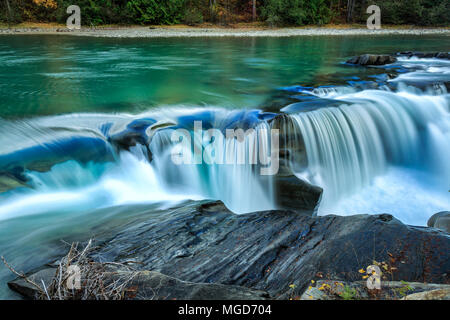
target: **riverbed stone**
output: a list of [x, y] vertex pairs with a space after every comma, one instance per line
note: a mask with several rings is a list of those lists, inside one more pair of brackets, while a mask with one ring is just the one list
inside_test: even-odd
[[390, 64], [396, 62], [397, 60], [394, 56], [388, 55], [363, 54], [365, 55], [362, 55], [351, 58], [346, 63], [353, 64], [364, 66], [377, 65], [375, 66]]

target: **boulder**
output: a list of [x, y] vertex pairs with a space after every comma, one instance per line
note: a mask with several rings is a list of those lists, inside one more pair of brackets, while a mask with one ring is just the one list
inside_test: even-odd
[[[106, 237], [93, 256], [93, 260], [118, 262], [131, 260], [141, 262], [140, 269], [160, 272], [184, 281], [199, 283], [215, 283], [240, 286], [268, 292], [274, 298], [288, 298], [292, 295], [301, 295], [312, 279], [320, 273], [327, 279], [350, 281], [362, 278], [358, 271], [372, 264], [373, 260], [386, 261], [395, 270], [389, 279], [413, 282], [448, 283], [450, 239], [447, 234], [436, 229], [405, 225], [390, 215], [319, 216], [313, 217], [298, 210], [276, 210], [237, 215], [227, 210], [221, 202], [194, 202], [165, 212], [150, 212], [147, 221], [129, 225], [110, 237]], [[296, 289], [289, 288], [293, 283]]]
[[278, 208], [289, 210], [296, 210], [309, 215], [315, 215], [321, 199], [323, 189], [317, 186], [312, 185], [305, 181], [298, 178], [294, 175], [289, 176], [277, 176], [274, 178], [275, 198], [276, 199]]
[[429, 218], [427, 224], [429, 227], [433, 227], [444, 231], [448, 233], [450, 233], [450, 211], [444, 211], [435, 214]]
[[353, 64], [364, 66], [377, 65], [375, 66], [390, 64], [396, 62], [397, 60], [394, 56], [388, 55], [379, 55], [369, 54], [365, 54], [363, 55], [357, 56], [352, 58], [347, 61], [348, 62], [346, 63]]
[[450, 59], [450, 53], [448, 52], [417, 52], [407, 51], [405, 52], [399, 52], [395, 55], [400, 56], [402, 56], [424, 58], [429, 58], [448, 59], [446, 60]]
[[96, 250], [89, 256], [95, 261], [109, 261], [116, 262], [135, 261], [139, 271], [152, 270], [189, 283], [211, 283], [242, 287], [267, 292], [272, 298], [285, 299], [300, 297], [310, 284], [312, 279], [321, 280], [353, 281], [363, 279], [359, 270], [373, 264], [374, 260], [386, 263], [391, 271], [383, 281], [401, 281], [443, 284], [448, 283], [450, 240], [448, 234], [434, 228], [408, 226], [388, 214], [343, 216], [328, 215], [314, 217], [299, 210], [276, 210], [237, 215], [230, 212], [221, 202], [204, 201], [186, 203], [179, 207], [167, 210], [157, 211], [141, 206], [142, 217], [111, 233], [97, 234]]
[[[40, 290], [33, 284], [29, 282], [22, 278], [18, 278], [8, 283], [9, 288], [25, 297], [29, 299], [36, 299]], [[36, 271], [27, 274], [28, 279], [38, 285], [42, 288], [44, 283], [47, 288], [52, 281], [56, 274], [56, 268], [47, 266], [46, 266]]]

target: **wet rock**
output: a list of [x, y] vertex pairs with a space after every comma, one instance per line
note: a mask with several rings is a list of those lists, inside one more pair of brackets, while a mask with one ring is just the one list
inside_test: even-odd
[[17, 175], [16, 173], [15, 175], [13, 169], [12, 172], [6, 172], [4, 173], [0, 172], [0, 193], [3, 192], [19, 187], [25, 187], [26, 185], [26, 180], [23, 176], [22, 174]]
[[130, 150], [130, 148], [139, 145], [145, 147], [148, 159], [150, 162], [152, 159], [152, 154], [149, 146], [153, 137], [157, 131], [175, 125], [174, 123], [165, 121], [157, 122], [152, 119], [137, 119], [128, 124], [124, 130], [110, 135], [108, 139], [110, 143], [120, 150]]
[[[271, 122], [271, 129], [279, 129], [279, 141], [280, 157], [279, 155], [281, 173], [286, 171], [282, 166], [288, 167], [288, 175], [292, 175], [292, 170], [299, 171], [307, 167], [307, 159], [306, 150], [303, 137], [297, 125], [294, 121], [293, 118], [287, 115], [277, 115]], [[296, 166], [292, 168], [293, 164]]]
[[312, 185], [305, 181], [300, 179], [294, 175], [294, 171], [298, 172], [306, 168], [307, 164], [307, 158], [303, 138], [300, 131], [292, 118], [286, 115], [278, 115], [271, 122], [272, 128], [278, 129], [280, 134], [279, 147], [279, 172], [274, 178], [275, 198], [277, 202], [277, 207], [281, 209], [301, 211], [303, 213], [314, 214], [320, 202], [323, 190], [320, 187]]
[[417, 52], [408, 51], [404, 52], [399, 52], [395, 55], [400, 56], [414, 57], [421, 58], [431, 58], [446, 59], [450, 59], [450, 53], [448, 52]]
[[394, 56], [388, 55], [379, 55], [369, 54], [365, 54], [363, 55], [357, 56], [352, 58], [347, 61], [347, 63], [351, 64], [362, 65], [360, 66], [380, 65], [384, 65], [393, 63], [397, 61], [397, 60]]
[[433, 227], [444, 231], [448, 233], [450, 233], [450, 212], [448, 211], [444, 211], [435, 214], [429, 218], [427, 224], [429, 227]]
[[322, 195], [323, 189], [317, 186], [312, 185], [307, 182], [300, 179], [293, 175], [291, 176], [276, 176], [274, 185], [275, 189], [275, 198], [277, 202], [277, 206], [282, 209], [293, 210], [298, 210], [305, 213], [315, 214], [319, 205]]
[[[448, 235], [436, 229], [405, 225], [390, 215], [379, 215], [329, 216], [313, 217], [301, 211], [276, 210], [236, 215], [227, 210], [221, 202], [202, 202], [189, 204], [163, 212], [148, 212], [148, 220], [129, 225], [113, 236], [106, 237], [92, 258], [101, 261], [118, 261], [132, 260], [141, 262], [140, 268], [159, 272], [184, 281], [199, 283], [214, 283], [240, 286], [269, 292], [272, 297], [286, 299], [293, 295], [300, 296], [314, 278], [320, 274], [326, 279], [334, 279], [342, 281], [353, 281], [362, 277], [358, 270], [371, 265], [374, 261], [387, 261], [395, 270], [389, 279], [413, 282], [448, 283], [450, 240]], [[296, 289], [289, 288], [293, 283]]]
[[[35, 299], [39, 292], [37, 287], [29, 282], [22, 278], [18, 278], [14, 280], [9, 282], [8, 283], [9, 288], [14, 291], [29, 299]], [[35, 272], [32, 272], [27, 275], [28, 279], [32, 281], [36, 284], [42, 287], [43, 282], [47, 288], [48, 287], [56, 273], [56, 268], [50, 267], [45, 267]]]

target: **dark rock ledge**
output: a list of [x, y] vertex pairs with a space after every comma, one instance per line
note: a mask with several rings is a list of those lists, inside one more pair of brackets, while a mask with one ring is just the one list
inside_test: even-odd
[[[236, 215], [228, 211], [221, 202], [196, 202], [162, 213], [148, 212], [148, 220], [129, 225], [113, 236], [97, 240], [99, 247], [91, 256], [94, 260], [122, 262], [132, 260], [140, 262], [138, 268], [144, 271], [142, 281], [137, 284], [137, 291], [143, 293], [142, 298], [152, 298], [145, 295], [148, 286], [152, 287], [152, 277], [163, 278], [168, 275], [167, 293], [156, 298], [173, 297], [222, 299], [261, 298], [266, 298], [268, 293], [270, 298], [283, 299], [300, 296], [309, 286], [311, 279], [350, 281], [362, 280], [359, 270], [372, 264], [374, 260], [387, 263], [393, 271], [388, 280], [448, 284], [450, 238], [449, 234], [434, 228], [407, 226], [389, 214], [375, 215], [333, 216], [314, 217], [301, 211], [270, 211]], [[28, 296], [20, 287], [20, 279], [9, 283], [10, 288]], [[197, 284], [203, 294], [188, 293], [185, 288]], [[234, 286], [246, 287], [239, 296]], [[210, 286], [206, 284], [221, 284], [226, 286]]]
[[397, 60], [394, 56], [388, 55], [379, 55], [369, 54], [366, 54], [358, 56], [352, 58], [347, 61], [347, 63], [352, 64], [364, 66], [377, 65], [375, 66], [390, 64], [396, 62]]
[[377, 66], [395, 63], [397, 61], [397, 57], [412, 57], [414, 56], [420, 58], [427, 58], [450, 59], [450, 52], [430, 52], [426, 53], [422, 52], [413, 52], [409, 51], [407, 52], [399, 52], [394, 55], [370, 54], [365, 54], [358, 56], [353, 57], [345, 63], [366, 66]]

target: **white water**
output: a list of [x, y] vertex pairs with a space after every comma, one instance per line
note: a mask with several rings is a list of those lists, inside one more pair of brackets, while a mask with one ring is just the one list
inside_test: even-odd
[[79, 163], [72, 161], [54, 165], [50, 171], [44, 173], [32, 172], [28, 173], [33, 189], [22, 190], [5, 197], [0, 206], [0, 221], [19, 216], [57, 212], [65, 213], [78, 212], [107, 207], [129, 204], [145, 203], [150, 204], [160, 204], [159, 208], [166, 208], [188, 199], [200, 200], [204, 197], [194, 193], [178, 193], [171, 190], [166, 190], [159, 181], [154, 169], [138, 149], [134, 149], [134, 153], [123, 151], [117, 163], [97, 164], [91, 163], [83, 167]]
[[401, 74], [397, 77], [389, 81], [392, 82], [413, 82], [420, 83], [444, 81], [448, 81], [450, 74], [450, 62], [449, 60], [429, 58], [430, 59], [420, 59], [416, 57], [407, 58], [405, 57], [399, 57], [398, 61], [403, 67], [408, 68], [414, 69], [416, 71]]
[[[423, 225], [432, 213], [450, 209], [450, 197], [448, 193], [450, 186], [450, 128], [449, 95], [433, 95], [421, 93], [411, 88], [401, 87], [398, 92], [367, 90], [349, 93], [347, 88], [342, 94], [339, 90], [315, 92], [320, 96], [348, 102], [336, 108], [326, 108], [293, 116], [304, 139], [308, 162], [307, 170], [296, 173], [325, 189], [319, 214], [335, 213], [342, 214], [394, 212], [398, 218], [408, 223]], [[415, 168], [409, 171], [401, 168]]]
[[[251, 154], [258, 152], [258, 143], [259, 129], [252, 135], [247, 136], [244, 143], [237, 143], [237, 139], [226, 139], [223, 148], [223, 157], [235, 157], [239, 154], [246, 155], [245, 164], [213, 165], [202, 164], [176, 165], [171, 158], [173, 144], [170, 140], [171, 129], [154, 136], [150, 148], [153, 154], [153, 160], [149, 162], [144, 148], [137, 146], [128, 151], [121, 151], [114, 162], [90, 162], [82, 166], [78, 161], [71, 160], [53, 165], [48, 172], [27, 171], [26, 175], [29, 181], [30, 188], [23, 188], [0, 194], [0, 221], [21, 216], [59, 212], [63, 213], [78, 212], [127, 204], [159, 204], [159, 208], [167, 208], [187, 200], [215, 199], [222, 200], [234, 213], [244, 213], [265, 210], [275, 209], [272, 188], [270, 180], [260, 181], [256, 172], [257, 167], [248, 164], [252, 163]], [[67, 116], [47, 118], [43, 118], [41, 123], [34, 121], [9, 124], [8, 132], [27, 133], [22, 135], [9, 136], [9, 138], [22, 141], [21, 145], [28, 146], [49, 144], [49, 148], [59, 149], [59, 139], [69, 135], [58, 128], [75, 128], [82, 132], [89, 132], [92, 137], [100, 135], [97, 128], [103, 123], [101, 116], [76, 115], [71, 123]], [[233, 116], [234, 112], [216, 109], [211, 109], [216, 118], [212, 123], [218, 127], [223, 126], [227, 119]], [[175, 117], [188, 115], [187, 110], [173, 109], [171, 120], [168, 116], [169, 112], [157, 112], [159, 117], [176, 122]], [[121, 127], [120, 122], [134, 120], [126, 115], [106, 118], [107, 120], [119, 123], [114, 125]], [[258, 126], [268, 130], [268, 125], [264, 121]], [[205, 141], [195, 141], [203, 147], [209, 143]], [[55, 121], [61, 125], [53, 132]], [[39, 135], [30, 134], [31, 129], [35, 130]], [[140, 118], [154, 114], [139, 115]], [[184, 150], [189, 153], [194, 150]], [[270, 147], [264, 144], [265, 149]]]
[[[237, 139], [224, 139], [220, 154], [221, 160], [214, 163], [210, 160], [211, 164], [207, 164], [208, 159], [203, 156], [203, 164], [174, 164], [171, 158], [171, 152], [174, 145], [170, 140], [170, 131], [166, 134], [158, 134], [152, 139], [151, 150], [155, 156], [152, 164], [167, 189], [183, 192], [192, 190], [208, 199], [221, 199], [229, 209], [236, 213], [245, 213], [266, 210], [276, 209], [273, 193], [271, 180], [261, 181], [259, 174], [259, 166], [251, 165], [258, 163], [256, 158], [260, 147], [259, 141], [265, 141], [263, 153], [267, 155], [270, 148], [270, 139], [263, 134], [270, 130], [267, 124], [263, 122], [251, 134], [247, 135], [241, 144]], [[210, 142], [208, 138], [203, 141], [195, 141], [198, 148], [202, 151]], [[181, 152], [191, 154], [194, 159], [193, 147], [183, 148]], [[227, 165], [227, 159], [231, 159], [231, 163]], [[241, 155], [243, 159], [238, 159]]]
[[[310, 94], [343, 102], [339, 107], [329, 107], [297, 114], [289, 115], [297, 126], [296, 133], [305, 144], [307, 161], [306, 169], [303, 159], [292, 159], [302, 165], [293, 165], [298, 176], [324, 188], [324, 194], [318, 214], [391, 213], [406, 223], [424, 225], [429, 216], [436, 212], [450, 209], [450, 130], [449, 95], [443, 86], [438, 86], [425, 92], [400, 84], [398, 90], [371, 90], [357, 91], [349, 87], [318, 89]], [[175, 165], [172, 161], [170, 135], [157, 133], [153, 138], [150, 148], [154, 158], [150, 164], [140, 147], [116, 154], [113, 162], [93, 161], [85, 165], [65, 159], [46, 172], [27, 171], [26, 175], [30, 180], [30, 188], [23, 188], [0, 194], [0, 221], [20, 216], [58, 212], [67, 213], [128, 204], [149, 203], [165, 208], [189, 199], [220, 199], [235, 213], [275, 209], [271, 180], [259, 177], [258, 166], [244, 165]], [[0, 157], [35, 146], [58, 149], [60, 141], [75, 136], [104, 140], [102, 126], [111, 122], [116, 133], [132, 121], [148, 117], [174, 123], [181, 118], [206, 111], [201, 108], [165, 108], [139, 115], [72, 115], [38, 118], [25, 122], [0, 122]], [[432, 59], [413, 59], [399, 62], [417, 71], [403, 74], [393, 82], [431, 79], [448, 79], [448, 62]], [[238, 144], [234, 138], [223, 143], [223, 157], [235, 157], [243, 149], [247, 162], [258, 150], [257, 135], [248, 135], [244, 144]], [[232, 118], [239, 117], [239, 111], [209, 109], [209, 124], [215, 128], [224, 129]], [[265, 143], [265, 154], [271, 146], [267, 137], [262, 137]], [[209, 141], [194, 141], [198, 145], [205, 146]], [[268, 124], [262, 121], [257, 125], [268, 129]]]

